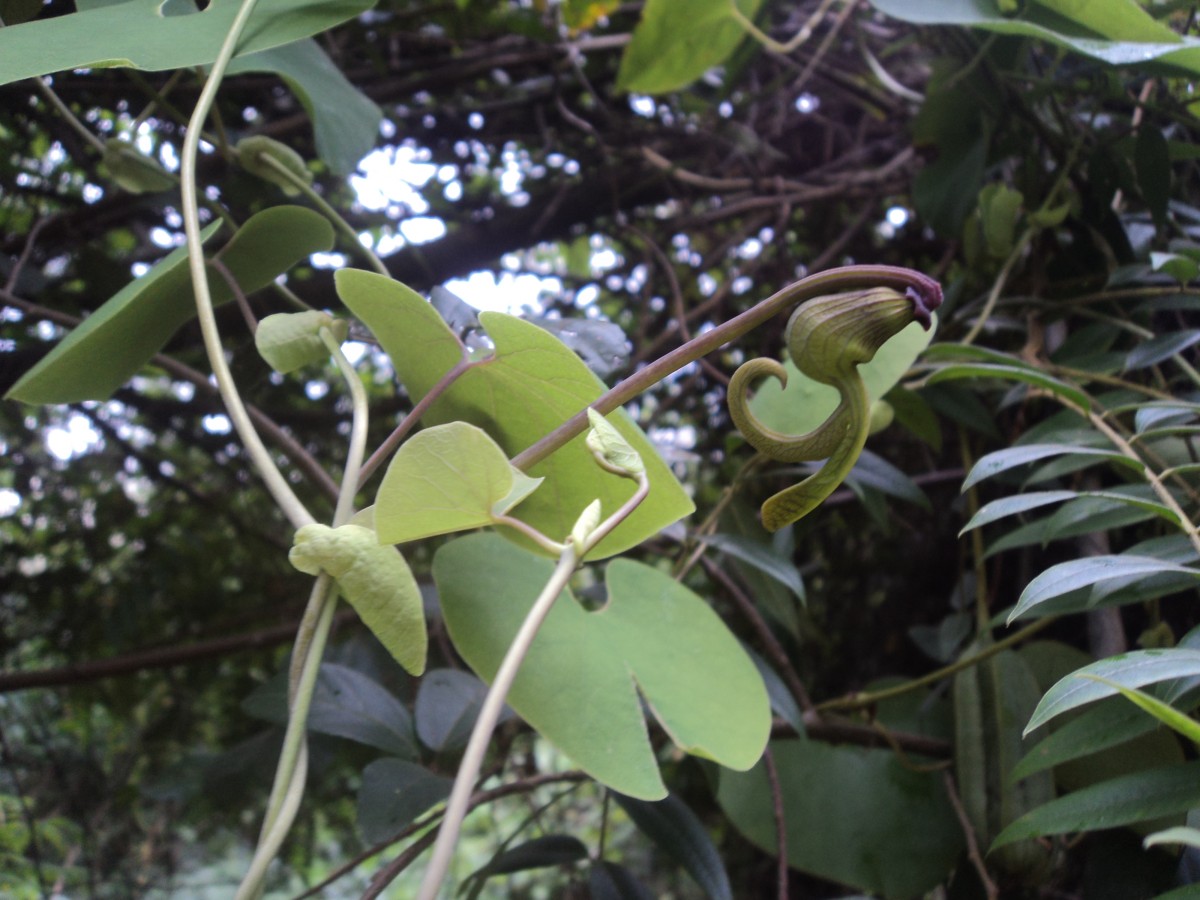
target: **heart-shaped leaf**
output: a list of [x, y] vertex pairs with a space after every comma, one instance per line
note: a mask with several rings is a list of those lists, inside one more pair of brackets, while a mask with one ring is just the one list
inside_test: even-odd
[[[568, 347], [539, 327], [502, 313], [482, 313], [481, 320], [495, 346], [494, 356], [471, 367], [431, 406], [422, 421], [429, 426], [462, 419], [487, 431], [510, 458], [592, 403], [604, 392], [604, 385]], [[395, 370], [414, 401], [424, 397], [439, 379], [463, 357], [460, 341], [426, 300], [400, 283], [370, 272], [342, 269], [335, 276], [338, 293], [349, 309], [371, 329], [391, 358]], [[616, 510], [633, 494], [635, 484], [599, 469], [581, 434], [546, 459], [528, 469], [527, 475], [545, 478], [546, 484], [514, 511], [513, 515], [551, 537], [568, 535], [582, 510], [599, 497], [606, 515]], [[648, 498], [588, 555], [592, 560], [624, 551], [693, 511], [691, 499], [632, 419], [621, 410], [606, 416], [645, 463], [650, 489]]]
[[[129, 284], [88, 317], [10, 389], [6, 397], [34, 404], [59, 403], [106, 399], [158, 353], [180, 326], [196, 315], [185, 247], [170, 253], [147, 274]], [[264, 287], [309, 254], [332, 247], [333, 229], [323, 216], [301, 207], [279, 206], [258, 213], [246, 222], [216, 256], [238, 282], [243, 293]], [[213, 303], [218, 306], [234, 297], [223, 277], [211, 273], [209, 279]], [[205, 240], [214, 234], [218, 226], [214, 223], [202, 233]], [[0, 36], [11, 29], [0, 29]]]
[[773, 856], [778, 848], [772, 797], [782, 795], [787, 828], [787, 855], [790, 866], [886, 898], [918, 897], [946, 879], [963, 847], [962, 832], [938, 774], [904, 766], [891, 750], [832, 745], [819, 741], [789, 740], [770, 744], [781, 790], [775, 795], [763, 764], [746, 773], [721, 772], [718, 801], [733, 825], [754, 844]]
[[531, 478], [510, 464], [505, 453], [485, 431], [464, 422], [452, 422], [424, 430], [407, 441], [392, 459], [376, 497], [374, 520], [379, 540], [390, 544], [401, 543], [429, 536], [467, 530], [492, 524], [496, 516], [505, 514], [538, 487], [543, 479]]
[[[648, 738], [639, 692], [668, 735], [680, 748], [736, 769], [748, 769], [760, 756], [770, 729], [769, 703], [762, 680], [741, 646], [705, 602], [661, 571], [620, 558], [606, 567], [607, 605], [587, 613], [566, 590], [549, 613], [509, 693], [508, 702], [530, 724], [594, 778], [624, 794], [643, 799], [660, 799], [666, 794]], [[491, 680], [520, 625], [555, 566], [489, 533], [458, 538], [438, 551], [433, 566], [448, 631], [465, 660], [484, 680]]]

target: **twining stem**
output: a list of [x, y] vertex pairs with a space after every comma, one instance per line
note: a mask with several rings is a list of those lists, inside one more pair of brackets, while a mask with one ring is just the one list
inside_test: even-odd
[[[928, 311], [941, 303], [941, 289], [935, 280], [913, 270], [883, 265], [859, 265], [831, 269], [808, 276], [788, 286], [746, 311], [675, 349], [622, 381], [591, 404], [598, 413], [605, 415], [622, 406], [682, 367], [741, 337], [785, 309], [818, 296], [874, 287], [891, 287], [912, 297], [917, 305], [918, 317], [928, 318]], [[582, 410], [553, 431], [511, 459], [512, 464], [524, 470], [545, 458], [582, 432], [588, 425], [586, 410]]]
[[440, 827], [437, 840], [417, 896], [417, 900], [435, 900], [452, 858], [477, 775], [481, 768], [486, 750], [513, 681], [537, 633], [559, 595], [565, 588], [579, 561], [576, 548], [572, 542], [567, 542], [551, 577], [529, 611], [495, 675], [462, 758]]
[[[289, 677], [289, 720], [256, 852], [238, 893], [238, 900], [250, 900], [260, 894], [263, 877], [293, 823], [303, 794], [307, 771], [306, 728], [307, 715], [337, 602], [337, 590], [331, 578], [323, 573], [316, 580], [293, 650], [291, 671]], [[349, 446], [333, 522], [335, 527], [345, 524], [353, 515], [359, 474], [367, 440], [368, 408], [366, 393], [358, 374], [343, 353], [339, 343], [328, 328], [322, 326], [318, 333], [343, 375], [352, 399], [352, 421]]]
[[303, 627], [297, 637], [296, 648], [293, 653], [293, 678], [299, 662], [299, 678], [290, 686], [289, 719], [271, 793], [258, 844], [250, 866], [236, 894], [236, 900], [253, 900], [261, 895], [266, 870], [278, 851], [294, 820], [303, 793], [307, 770], [306, 722], [325, 645], [331, 626], [337, 598], [336, 587], [331, 577], [323, 573], [315, 581], [305, 616], [308, 621], [315, 612], [315, 622], [311, 632], [307, 635]]
[[205, 349], [230, 419], [273, 499], [296, 529], [314, 523], [315, 519], [296, 495], [276, 465], [249, 418], [225, 358], [212, 303], [200, 234], [196, 172], [200, 134], [223, 76], [241, 35], [255, 7], [257, 0], [243, 0], [236, 16], [212, 66], [188, 125], [181, 153], [181, 208], [188, 251], [188, 262]]
[[334, 528], [346, 524], [354, 514], [354, 501], [359, 483], [368, 434], [368, 401], [365, 389], [357, 372], [341, 350], [341, 346], [327, 327], [320, 327], [319, 336], [333, 357], [346, 382], [352, 401], [352, 421], [348, 451], [333, 521]]

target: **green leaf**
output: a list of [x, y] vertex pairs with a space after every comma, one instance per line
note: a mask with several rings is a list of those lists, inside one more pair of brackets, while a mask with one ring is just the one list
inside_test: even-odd
[[[509, 703], [531, 725], [593, 777], [616, 790], [640, 799], [658, 799], [666, 795], [647, 733], [639, 693], [672, 740], [683, 750], [741, 770], [755, 764], [766, 742], [770, 726], [769, 704], [762, 680], [734, 637], [705, 603], [665, 573], [628, 559], [610, 562], [605, 573], [609, 601], [600, 611], [586, 612], [566, 590], [549, 613], [510, 692]], [[554, 570], [554, 563], [521, 550], [490, 533], [460, 538], [440, 548], [433, 563], [448, 632], [470, 667], [486, 680], [491, 680], [528, 610]]]
[[[117, 67], [131, 67], [153, 71], [206, 65], [214, 61], [241, 5], [240, 0], [211, 0], [203, 12], [163, 16], [158, 2], [121, 2], [0, 29], [0, 84], [71, 69]], [[254, 53], [309, 37], [355, 17], [374, 6], [373, 0], [342, 0], [336, 4], [322, 0], [260, 0], [238, 46], [240, 54]]]
[[1041, 388], [1066, 399], [1073, 404], [1085, 410], [1090, 409], [1090, 401], [1085, 393], [1061, 381], [1034, 369], [1017, 366], [981, 363], [958, 363], [942, 366], [927, 377], [926, 384], [932, 385], [944, 382], [963, 379], [994, 378], [1009, 381], [1023, 382]]
[[1134, 160], [1138, 182], [1143, 199], [1152, 215], [1156, 226], [1161, 229], [1165, 227], [1167, 210], [1171, 192], [1171, 162], [1167, 141], [1160, 129], [1150, 126], [1143, 126], [1138, 129], [1134, 150]]
[[701, 538], [704, 542], [726, 554], [747, 564], [770, 577], [788, 589], [803, 603], [806, 599], [804, 585], [800, 571], [790, 559], [776, 552], [772, 547], [748, 537], [722, 534], [715, 534]]
[[1126, 554], [1095, 556], [1072, 560], [1051, 567], [1037, 576], [1026, 586], [1008, 619], [1009, 623], [1025, 615], [1036, 606], [1049, 602], [1081, 588], [1089, 587], [1114, 578], [1142, 577], [1164, 573], [1187, 575], [1192, 578], [1200, 578], [1200, 571], [1149, 557]]
[[[346, 176], [354, 172], [360, 160], [373, 148], [382, 116], [380, 108], [353, 85], [313, 39], [305, 39], [287, 45], [237, 58], [228, 66], [227, 75], [264, 71], [278, 74], [297, 97], [312, 121], [317, 152], [335, 175]], [[359, 0], [365, 9], [374, 3], [367, 0]]]
[[587, 848], [579, 839], [572, 836], [551, 834], [535, 838], [500, 852], [486, 865], [469, 876], [466, 881], [478, 884], [493, 876], [568, 864], [589, 858]]
[[[919, 897], [946, 879], [963, 847], [962, 831], [947, 798], [941, 776], [902, 765], [890, 750], [831, 745], [818, 741], [777, 740], [770, 743], [788, 824], [787, 857], [790, 865], [802, 871], [889, 898]], [[746, 774], [721, 771], [717, 799], [732, 824], [756, 846], [773, 856], [777, 848], [772, 791], [762, 764]]]
[[[429, 426], [462, 419], [487, 431], [510, 458], [595, 401], [605, 387], [569, 348], [537, 326], [500, 313], [485, 313], [480, 317], [495, 345], [495, 355], [472, 366], [430, 408], [422, 421]], [[374, 333], [391, 358], [395, 370], [414, 401], [424, 397], [439, 379], [463, 357], [461, 344], [428, 302], [404, 285], [373, 273], [344, 269], [334, 275], [339, 297]], [[532, 477], [545, 477], [545, 486], [524, 502], [513, 515], [551, 537], [568, 535], [581, 511], [599, 497], [606, 515], [621, 507], [637, 486], [598, 468], [581, 435], [526, 472]], [[648, 498], [588, 555], [594, 559], [622, 552], [690, 513], [694, 507], [688, 495], [638, 427], [623, 410], [606, 416], [643, 460], [651, 486]]]
[[339, 343], [344, 342], [348, 332], [348, 326], [345, 320], [336, 320], [326, 313], [314, 310], [307, 310], [302, 312], [273, 314], [261, 320], [255, 332], [255, 345], [260, 355], [277, 373], [286, 374], [305, 366], [328, 360], [330, 353], [319, 335], [320, 328], [327, 328]]
[[650, 802], [617, 794], [613, 797], [640, 830], [686, 870], [711, 900], [733, 900], [732, 888], [722, 859], [702, 823], [685, 803], [672, 794], [657, 802]]
[[[32, 404], [67, 403], [90, 399], [105, 399], [126, 382], [164, 346], [179, 327], [196, 314], [185, 248], [179, 248], [160, 261], [148, 274], [132, 282], [96, 310], [12, 387], [6, 397]], [[299, 207], [283, 206], [266, 210], [250, 218], [216, 256], [232, 274], [245, 293], [268, 285], [280, 274], [315, 251], [328, 250], [333, 244], [333, 229], [321, 215]], [[225, 303], [234, 296], [222, 276], [210, 270], [209, 281], [214, 304]], [[202, 232], [204, 240], [216, 233], [216, 222]]]
[[472, 529], [492, 524], [497, 516], [505, 514], [538, 487], [542, 480], [528, 477], [510, 464], [504, 452], [486, 432], [464, 422], [453, 422], [423, 430], [403, 444], [390, 463], [376, 496], [374, 520], [379, 540], [387, 544], [397, 544], [430, 536]]
[[1091, 680], [1088, 676], [1094, 675], [1126, 687], [1136, 687], [1177, 678], [1183, 678], [1200, 675], [1200, 650], [1184, 648], [1135, 651], [1118, 655], [1086, 666], [1059, 681], [1043, 697], [1025, 729], [1027, 733], [1055, 717], [1071, 709], [1114, 694], [1115, 689], [1107, 684]]
[[1142, 771], [1107, 781], [1069, 794], [1030, 812], [1001, 832], [992, 845], [992, 850], [1015, 841], [1047, 835], [1112, 828], [1186, 812], [1200, 803], [1200, 762], [1189, 763]]
[[1147, 734], [1156, 728], [1155, 721], [1115, 697], [1096, 702], [1095, 706], [1060, 727], [1033, 747], [1013, 770], [1011, 777], [1016, 779], [1121, 745]]
[[587, 411], [590, 429], [585, 438], [585, 444], [601, 467], [615, 474], [635, 478], [641, 476], [645, 471], [645, 467], [637, 451], [631, 446], [614, 426], [593, 409], [589, 407]]
[[871, 0], [872, 5], [885, 14], [910, 23], [924, 25], [954, 25], [974, 27], [993, 32], [1037, 38], [1115, 66], [1129, 65], [1145, 67], [1157, 63], [1181, 68], [1193, 73], [1200, 72], [1200, 41], [1181, 37], [1164, 24], [1158, 22], [1131, 0], [1114, 0], [1104, 3], [1082, 3], [1077, 0], [1039, 0], [1031, 2], [1022, 18], [1008, 18], [998, 13], [992, 5], [973, 0]]
[[627, 868], [611, 862], [600, 860], [594, 862], [589, 871], [588, 886], [589, 897], [593, 900], [653, 900], [653, 896], [636, 878]]
[[417, 816], [449, 796], [453, 780], [435, 774], [415, 763], [400, 759], [385, 758], [373, 761], [363, 770], [362, 781], [358, 794], [356, 819], [359, 832], [366, 844], [377, 844], [394, 838], [398, 832], [413, 821]]
[[647, 0], [642, 9], [642, 16], [622, 57], [617, 79], [618, 90], [648, 94], [664, 93], [685, 87], [728, 58], [747, 35], [731, 12], [731, 5], [734, 1], [745, 18], [754, 19], [762, 0], [690, 0], [686, 4], [673, 0]]
[[298, 570], [314, 576], [324, 572], [336, 579], [339, 590], [379, 641], [406, 670], [418, 676], [425, 670], [427, 642], [423, 605], [420, 591], [404, 558], [395, 548], [380, 543], [372, 530], [356, 525], [346, 525], [334, 528], [319, 524], [309, 524], [297, 530], [288, 561]]
[[[391, 692], [363, 673], [344, 665], [326, 662], [320, 666], [306, 723], [308, 731], [341, 737], [408, 759], [416, 759], [417, 750], [411, 717], [407, 709]], [[285, 726], [288, 719], [288, 674], [285, 669], [251, 693], [242, 703], [242, 709], [249, 714]]]
[[1125, 371], [1141, 369], [1160, 363], [1200, 342], [1200, 330], [1192, 329], [1158, 336], [1140, 344], [1126, 356]]
[[1040, 507], [1069, 500], [1079, 496], [1078, 492], [1067, 490], [1054, 490], [1052, 491], [1032, 492], [999, 499], [988, 503], [979, 509], [959, 532], [960, 536], [968, 532], [1009, 516], [1021, 514]]
[[[311, 184], [314, 176], [301, 155], [287, 145], [265, 135], [253, 135], [240, 140], [233, 149], [238, 163], [245, 171], [279, 187], [290, 198], [300, 194], [302, 190], [293, 183], [299, 181], [304, 184]], [[285, 172], [277, 171], [275, 165], [281, 167]]]
[[[436, 753], [451, 753], [462, 749], [466, 744], [487, 692], [487, 686], [471, 673], [461, 670], [440, 669], [430, 671], [422, 678], [414, 707], [415, 725], [418, 736], [423, 743]], [[512, 718], [512, 710], [505, 706], [499, 721], [504, 722]]]
[[1195, 743], [1200, 744], [1200, 723], [1150, 694], [1097, 675], [1077, 673], [1076, 677], [1091, 679], [1112, 688], [1140, 709]]
[[168, 190], [178, 184], [178, 179], [166, 171], [157, 160], [143, 154], [129, 143], [118, 138], [111, 138], [105, 142], [102, 163], [103, 170], [111, 180], [124, 190], [133, 194], [156, 193]]
[[1142, 471], [1142, 463], [1114, 450], [1084, 447], [1072, 444], [1047, 443], [1023, 445], [989, 453], [977, 461], [962, 484], [963, 492], [982, 481], [1019, 466], [1051, 457], [1067, 455], [1079, 457], [1095, 457], [1097, 462], [1109, 461]]
[[[786, 389], [774, 379], [766, 379], [758, 385], [749, 404], [750, 410], [763, 425], [780, 432], [792, 435], [806, 434], [826, 422], [841, 401], [837, 389], [810, 378], [799, 370], [790, 359], [783, 363], [788, 377]], [[904, 375], [931, 340], [936, 330], [936, 321], [928, 331], [917, 322], [912, 323], [884, 344], [871, 361], [858, 366], [858, 371], [866, 386], [869, 398], [873, 401], [883, 398]]]

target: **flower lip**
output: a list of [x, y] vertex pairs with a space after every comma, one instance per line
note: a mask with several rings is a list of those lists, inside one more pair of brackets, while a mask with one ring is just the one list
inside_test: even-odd
[[920, 286], [909, 285], [905, 290], [906, 297], [913, 302], [913, 317], [927, 330], [931, 327], [932, 323], [931, 313], [943, 303], [943, 293], [940, 284], [935, 280], [926, 276], [920, 276]]

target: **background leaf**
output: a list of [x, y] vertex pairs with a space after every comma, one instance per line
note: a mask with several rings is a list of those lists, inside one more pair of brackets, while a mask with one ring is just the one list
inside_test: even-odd
[[[203, 11], [185, 15], [161, 15], [158, 3], [124, 2], [95, 6], [76, 13], [0, 28], [0, 84], [71, 69], [125, 66], [148, 70], [162, 70], [207, 65], [213, 61], [239, 9], [239, 0], [212, 0]], [[239, 53], [247, 54], [294, 42], [353, 18], [375, 5], [372, 0], [343, 0], [335, 5], [321, 0], [263, 0], [257, 6], [239, 46]]]
[[[6, 397], [34, 404], [74, 402], [87, 399], [105, 399], [126, 382], [162, 348], [179, 327], [195, 316], [195, 303], [188, 271], [186, 248], [178, 248], [162, 260], [145, 276], [130, 283], [78, 326], [9, 390]], [[252, 216], [216, 256], [233, 275], [245, 293], [257, 290], [310, 254], [332, 247], [333, 229], [322, 215], [299, 207], [279, 205]], [[214, 306], [230, 301], [233, 295], [223, 278], [210, 271], [209, 282]], [[207, 238], [214, 235], [216, 224], [204, 231]], [[11, 29], [0, 29], [1, 38]]]

